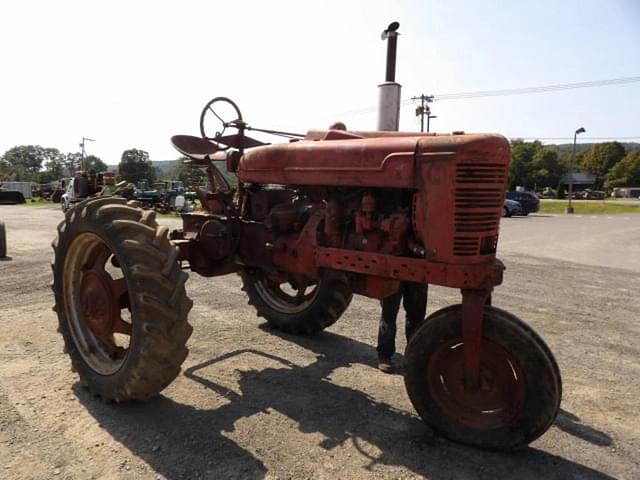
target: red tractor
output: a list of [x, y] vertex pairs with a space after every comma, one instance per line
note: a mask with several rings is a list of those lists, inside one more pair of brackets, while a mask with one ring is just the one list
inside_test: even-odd
[[[527, 444], [543, 434], [555, 420], [561, 400], [561, 378], [555, 359], [546, 344], [527, 324], [508, 312], [491, 306], [491, 290], [501, 283], [504, 265], [495, 257], [510, 156], [509, 142], [501, 136], [485, 134], [421, 134], [410, 132], [309, 131], [305, 136], [254, 128], [245, 123], [236, 104], [220, 96], [207, 104], [200, 117], [201, 137], [173, 136], [173, 145], [195, 165], [207, 168], [210, 189], [196, 189], [204, 211], [182, 214], [183, 228], [172, 231], [156, 223], [155, 214], [121, 198], [88, 199], [66, 214], [53, 243], [55, 308], [67, 351], [82, 383], [101, 398], [117, 402], [149, 398], [167, 387], [178, 374], [188, 352], [186, 344], [192, 330], [187, 318], [193, 302], [185, 294], [186, 268], [205, 277], [239, 273], [250, 302], [271, 327], [295, 334], [316, 334], [338, 321], [355, 293], [378, 299], [394, 294], [404, 281], [447, 286], [461, 290], [462, 301], [425, 317], [410, 339], [405, 354], [407, 392], [416, 410], [429, 426], [454, 441], [495, 449], [513, 449]], [[269, 145], [246, 135], [251, 131], [289, 136], [290, 142]], [[222, 160], [239, 179], [234, 189], [214, 162]], [[209, 122], [218, 119], [222, 130], [209, 137]]]

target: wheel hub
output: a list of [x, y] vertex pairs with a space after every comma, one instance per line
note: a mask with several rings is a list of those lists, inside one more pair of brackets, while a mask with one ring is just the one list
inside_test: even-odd
[[111, 287], [111, 279], [104, 273], [93, 271], [88, 271], [84, 273], [80, 289], [82, 301], [82, 310], [87, 325], [96, 336], [102, 339], [112, 334], [117, 315], [119, 315], [119, 303]]
[[470, 389], [465, 386], [464, 345], [461, 341], [453, 342], [439, 348], [430, 361], [427, 371], [429, 386], [438, 405], [449, 415], [455, 418], [461, 423], [473, 428], [488, 429], [500, 428], [515, 419], [523, 411], [525, 395], [525, 383], [521, 369], [512, 355], [498, 345], [484, 338], [482, 342], [481, 353], [480, 380], [478, 388]]

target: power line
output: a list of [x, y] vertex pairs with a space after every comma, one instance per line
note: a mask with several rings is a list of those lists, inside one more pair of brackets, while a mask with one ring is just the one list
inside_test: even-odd
[[[622, 136], [588, 137], [582, 137], [581, 135], [580, 140], [640, 140], [640, 136]], [[573, 140], [573, 137], [525, 137], [513, 136], [509, 138], [512, 140]]]
[[[637, 83], [640, 82], [640, 76], [632, 76], [601, 80], [597, 80], [541, 86], [494, 90], [477, 91], [453, 93], [433, 94], [434, 101], [480, 98], [495, 96], [506, 96], [545, 93], [578, 89], [599, 87]], [[336, 116], [345, 116], [356, 115], [373, 112], [377, 110], [377, 106], [370, 106], [346, 111]], [[411, 98], [402, 99], [401, 106], [408, 106], [414, 104]]]
[[519, 95], [539, 93], [598, 87], [636, 83], [640, 82], [640, 76], [634, 76], [630, 77], [625, 77], [603, 80], [599, 80], [571, 83], [559, 84], [543, 86], [481, 91], [443, 94], [434, 95], [434, 101], [443, 100], [451, 100], [486, 97], [491, 96], [498, 96]]

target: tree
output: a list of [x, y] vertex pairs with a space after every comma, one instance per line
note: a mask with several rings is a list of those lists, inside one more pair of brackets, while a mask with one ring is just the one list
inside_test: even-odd
[[533, 186], [531, 179], [531, 165], [536, 149], [541, 146], [540, 142], [526, 142], [520, 139], [512, 140], [511, 149], [511, 161], [510, 168], [509, 189], [513, 190], [518, 186]]
[[196, 185], [203, 186], [208, 183], [206, 173], [203, 168], [189, 166], [183, 162], [188, 159], [185, 157], [180, 157], [180, 161], [175, 170], [175, 178], [183, 182], [185, 188], [194, 188]]
[[[65, 156], [61, 154], [59, 156], [50, 159], [45, 165], [46, 171], [51, 178], [52, 179], [48, 181], [58, 180], [65, 176], [65, 165], [64, 160]], [[41, 179], [41, 183], [44, 183]]]
[[84, 161], [82, 161], [82, 155], [80, 151], [66, 154], [64, 162], [68, 175], [72, 175], [75, 171], [80, 170], [89, 171], [93, 170], [98, 173], [108, 170], [108, 166], [99, 157], [92, 155], [85, 156]]
[[30, 181], [40, 170], [45, 159], [44, 150], [40, 145], [20, 145], [12, 148], [5, 152], [2, 158], [5, 168], [16, 181]]
[[75, 152], [73, 153], [68, 153], [65, 155], [64, 162], [66, 173], [68, 176], [72, 176], [76, 171], [81, 170], [82, 156], [80, 152]]
[[102, 161], [99, 157], [92, 155], [87, 155], [84, 160], [84, 167], [87, 172], [92, 170], [98, 173], [107, 171], [108, 167], [106, 163]]
[[540, 141], [527, 142], [518, 139], [511, 142], [511, 154], [512, 156], [510, 170], [509, 189], [512, 190], [517, 186], [522, 186], [529, 190], [533, 189], [537, 186], [556, 186], [566, 169], [559, 159], [557, 150], [553, 147], [544, 147]]
[[596, 145], [584, 155], [583, 164], [583, 168], [588, 172], [596, 175], [596, 188], [599, 189], [603, 188], [604, 181], [610, 169], [625, 157], [625, 149], [623, 145], [618, 142], [604, 142]]
[[557, 185], [566, 171], [562, 164], [560, 163], [558, 153], [554, 148], [546, 147], [541, 147], [535, 152], [532, 163], [532, 170], [531, 175], [535, 185], [539, 187], [549, 187]]
[[607, 175], [607, 187], [630, 187], [640, 185], [640, 152], [634, 152], [628, 154], [620, 161], [613, 166]]
[[148, 152], [134, 148], [127, 150], [122, 153], [121, 160], [119, 164], [119, 174], [122, 179], [132, 183], [137, 183], [142, 180], [146, 180], [151, 185], [155, 180], [156, 172], [149, 158]]

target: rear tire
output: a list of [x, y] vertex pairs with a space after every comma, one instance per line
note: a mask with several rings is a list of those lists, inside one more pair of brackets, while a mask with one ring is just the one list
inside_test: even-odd
[[[96, 395], [106, 400], [120, 401], [149, 398], [167, 387], [179, 373], [180, 367], [188, 353], [186, 342], [192, 331], [187, 319], [192, 303], [185, 291], [186, 275], [177, 261], [178, 250], [167, 238], [168, 228], [156, 225], [155, 214], [129, 205], [121, 198], [99, 198], [79, 202], [58, 227], [58, 234], [52, 245], [54, 250], [53, 285], [60, 332], [64, 338], [65, 351], [70, 357], [73, 370], [78, 372], [81, 383]], [[121, 270], [122, 279], [116, 279], [110, 265]], [[125, 338], [126, 348], [117, 344], [119, 338]], [[130, 322], [124, 319], [127, 309], [130, 313]], [[116, 321], [113, 312], [121, 319]]]
[[462, 341], [462, 305], [455, 305], [431, 314], [413, 335], [405, 353], [407, 368], [405, 382], [410, 400], [426, 424], [442, 435], [454, 441], [479, 447], [498, 450], [514, 450], [525, 446], [543, 434], [553, 423], [559, 410], [562, 390], [560, 374], [557, 364], [547, 345], [528, 325], [513, 315], [494, 307], [486, 306], [483, 321], [483, 340], [481, 354], [481, 388], [473, 393], [464, 388], [464, 345]]
[[267, 276], [258, 270], [243, 270], [240, 274], [242, 279], [243, 287], [249, 298], [248, 303], [256, 308], [257, 315], [263, 317], [271, 327], [293, 334], [315, 334], [334, 324], [346, 310], [353, 296], [348, 279], [344, 274], [329, 272], [325, 272], [318, 283], [314, 287], [314, 291], [301, 303], [294, 303], [293, 297], [284, 296], [279, 288], [269, 280]]

